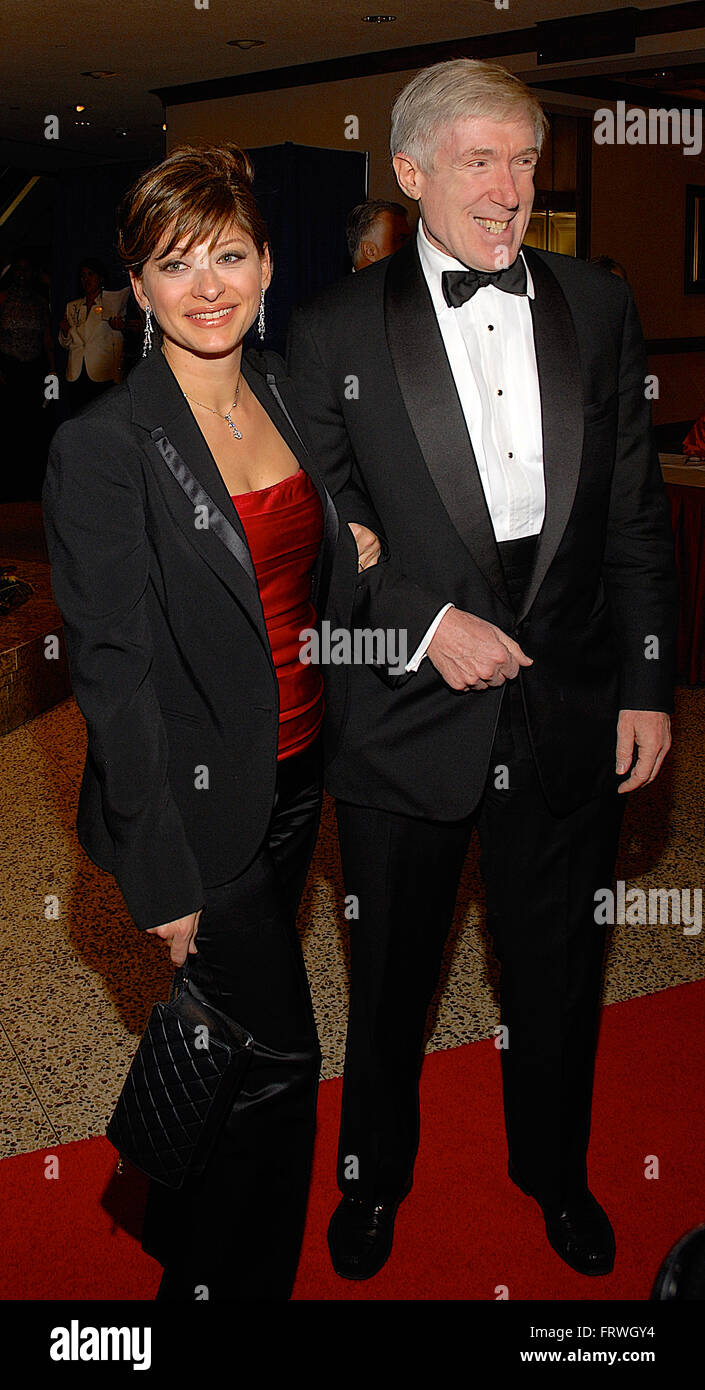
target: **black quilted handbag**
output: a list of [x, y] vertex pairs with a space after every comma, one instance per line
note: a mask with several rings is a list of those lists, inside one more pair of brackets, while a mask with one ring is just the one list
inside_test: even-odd
[[180, 1188], [188, 1177], [202, 1171], [227, 1113], [243, 1083], [254, 1045], [252, 1036], [229, 1017], [213, 1007], [193, 985], [183, 967], [175, 973], [169, 1001], [155, 1004], [106, 1131], [108, 1139], [124, 1158], [151, 1177], [171, 1188]]

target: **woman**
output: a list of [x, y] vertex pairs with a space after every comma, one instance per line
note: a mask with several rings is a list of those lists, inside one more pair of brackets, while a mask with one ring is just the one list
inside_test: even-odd
[[78, 279], [84, 294], [68, 303], [59, 330], [59, 344], [69, 352], [66, 376], [72, 413], [105, 391], [112, 383], [120, 380], [122, 363], [124, 316], [129, 290], [109, 291], [104, 289], [105, 269], [97, 259], [87, 258], [81, 265]]
[[376, 538], [359, 527], [361, 559], [349, 527], [341, 525], [302, 440], [299, 410], [275, 355], [242, 352], [243, 337], [256, 318], [261, 326], [271, 265], [264, 225], [252, 193], [250, 161], [235, 145], [179, 148], [135, 183], [121, 209], [119, 248], [146, 319], [145, 356], [123, 384], [57, 431], [43, 498], [56, 600], [63, 613], [74, 691], [88, 726], [89, 748], [79, 806], [78, 837], [93, 861], [114, 874], [136, 925], [164, 939], [177, 966], [189, 958], [189, 974], [208, 999], [254, 1034], [255, 1050], [249, 1073], [202, 1177], [174, 1194], [152, 1183], [142, 1244], [166, 1266], [158, 1298], [288, 1298], [293, 1282], [305, 1215], [320, 1055], [295, 918], [317, 830], [321, 796], [320, 761], [321, 681], [318, 669], [299, 662], [299, 632], [309, 627], [331, 592], [350, 613], [357, 569], [377, 560]]

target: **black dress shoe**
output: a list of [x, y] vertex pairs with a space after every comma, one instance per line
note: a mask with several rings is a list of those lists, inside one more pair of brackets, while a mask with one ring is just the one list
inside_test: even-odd
[[539, 1201], [544, 1217], [548, 1241], [557, 1254], [572, 1268], [583, 1275], [595, 1276], [608, 1274], [613, 1269], [615, 1256], [615, 1238], [609, 1219], [587, 1187], [575, 1195], [556, 1206], [543, 1203], [520, 1181], [510, 1165], [509, 1177], [526, 1194]]
[[383, 1267], [392, 1250], [395, 1217], [398, 1208], [412, 1187], [410, 1182], [396, 1200], [382, 1202], [351, 1196], [344, 1196], [331, 1217], [328, 1232], [328, 1242], [334, 1269], [339, 1276], [353, 1280], [365, 1280], [371, 1278]]

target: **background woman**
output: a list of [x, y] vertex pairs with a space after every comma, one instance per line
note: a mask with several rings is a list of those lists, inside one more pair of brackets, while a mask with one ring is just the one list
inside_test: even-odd
[[[293, 1283], [306, 1208], [320, 1055], [295, 918], [320, 818], [321, 672], [299, 661], [299, 631], [311, 626], [329, 591], [350, 609], [358, 564], [356, 541], [338, 517], [304, 444], [300, 412], [277, 356], [242, 352], [243, 337], [256, 318], [262, 320], [271, 265], [265, 228], [251, 190], [252, 169], [244, 152], [230, 145], [180, 149], [138, 179], [122, 206], [118, 247], [147, 320], [146, 355], [122, 385], [58, 430], [52, 447], [44, 498], [55, 598], [63, 613], [74, 692], [87, 723], [89, 744], [78, 814], [79, 839], [92, 860], [115, 875], [135, 925], [162, 937], [208, 999], [254, 1034], [255, 1050], [248, 1076], [202, 1177], [175, 1194], [152, 1183], [142, 1243], [166, 1266], [158, 1298], [288, 1298]], [[375, 538], [358, 528], [365, 566], [376, 559]]]
[[101, 261], [87, 257], [80, 266], [79, 281], [83, 293], [76, 299], [68, 302], [59, 332], [59, 344], [68, 351], [66, 376], [72, 413], [104, 391], [111, 384], [120, 380], [122, 367], [124, 315], [129, 293], [128, 289], [114, 291], [104, 290], [106, 273]]

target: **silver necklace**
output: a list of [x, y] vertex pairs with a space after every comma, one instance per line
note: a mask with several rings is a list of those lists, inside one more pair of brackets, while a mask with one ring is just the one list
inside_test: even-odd
[[236, 439], [242, 439], [242, 434], [237, 427], [231, 417], [231, 412], [237, 406], [241, 381], [241, 377], [239, 377], [234, 401], [228, 412], [224, 415], [210, 407], [196, 400], [183, 391], [182, 392], [185, 398], [215, 414], [227, 422], [233, 434]]

